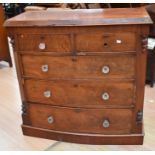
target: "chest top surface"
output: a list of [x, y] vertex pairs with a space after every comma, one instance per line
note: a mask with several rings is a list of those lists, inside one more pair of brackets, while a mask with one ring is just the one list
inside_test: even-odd
[[4, 26], [9, 27], [31, 27], [35, 26], [39, 27], [48, 26], [89, 26], [95, 25], [93, 26], [102, 25], [117, 25], [138, 24], [150, 24], [153, 22], [152, 21], [145, 9], [145, 8], [141, 7], [139, 8], [130, 8], [100, 9], [85, 9], [69, 10], [65, 10], [35, 11], [31, 11], [25, 12], [17, 16], [10, 19], [5, 22]]

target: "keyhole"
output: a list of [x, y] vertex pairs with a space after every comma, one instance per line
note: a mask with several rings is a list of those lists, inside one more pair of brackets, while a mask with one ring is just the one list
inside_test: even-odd
[[104, 47], [107, 47], [109, 45], [106, 43], [104, 43]]
[[77, 61], [77, 58], [76, 57], [72, 57], [72, 61], [75, 62]]
[[45, 36], [40, 36], [40, 39], [43, 40], [45, 39]]

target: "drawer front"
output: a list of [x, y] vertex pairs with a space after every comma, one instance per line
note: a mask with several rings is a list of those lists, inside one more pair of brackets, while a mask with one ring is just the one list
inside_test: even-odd
[[119, 32], [111, 33], [106, 33], [101, 31], [99, 32], [79, 33], [75, 33], [74, 38], [73, 37], [71, 41], [71, 34], [19, 34], [18, 37], [18, 45], [19, 51], [32, 51], [53, 52], [70, 52], [72, 51], [71, 47], [72, 47], [79, 52], [116, 52], [123, 51], [121, 52], [128, 51], [135, 51], [136, 49], [136, 34], [132, 32], [127, 32], [123, 33]]
[[135, 33], [128, 32], [122, 33], [111, 33], [103, 34], [102, 32], [98, 33], [91, 32], [93, 33], [86, 33], [80, 34], [80, 33], [76, 35], [76, 47], [77, 51], [82, 52], [105, 52], [103, 51], [109, 52], [128, 51], [135, 51], [136, 49], [136, 37]]
[[133, 54], [119, 54], [121, 55], [113, 54], [103, 54], [105, 55], [93, 56], [79, 56], [75, 57], [67, 56], [54, 57], [50, 56], [40, 56], [24, 55], [22, 56], [23, 70], [25, 76], [40, 78], [106, 78], [104, 77], [113, 78], [135, 78], [135, 55]]
[[119, 105], [122, 106], [128, 106], [133, 104], [135, 99], [134, 92], [135, 92], [134, 87], [134, 83], [132, 82], [117, 82], [98, 80], [72, 80], [68, 81], [64, 80], [45, 81], [29, 80], [25, 80], [25, 90], [28, 102], [44, 103], [46, 104], [57, 105], [75, 107], [94, 107], [115, 106], [115, 107]]
[[131, 132], [132, 124], [131, 125], [132, 117], [132, 111], [129, 109], [90, 109], [74, 108], [56, 107], [46, 106], [34, 104], [30, 104], [29, 109], [32, 126], [42, 128], [60, 131], [73, 132], [92, 133], [113, 134], [128, 134]]
[[18, 43], [19, 51], [28, 51], [26, 52], [32, 51], [49, 52], [71, 52], [71, 43], [70, 36], [66, 34], [59, 34], [41, 35], [27, 34], [23, 34], [18, 36]]

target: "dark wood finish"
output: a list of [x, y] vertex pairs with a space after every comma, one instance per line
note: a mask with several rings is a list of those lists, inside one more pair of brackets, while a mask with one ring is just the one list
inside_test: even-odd
[[[149, 29], [149, 24], [153, 23], [143, 7], [134, 9], [119, 9], [95, 10], [55, 11], [29, 12], [20, 15], [5, 22], [8, 31], [8, 35], [13, 39], [11, 41], [14, 47], [14, 51], [15, 55], [19, 81], [22, 96], [23, 108], [23, 123], [22, 128], [25, 135], [33, 136], [63, 141], [80, 143], [95, 144], [143, 144], [143, 111], [144, 89], [146, 58], [147, 51], [146, 46], [146, 40]], [[101, 71], [104, 66], [108, 66], [111, 70], [106, 74]], [[102, 96], [105, 91], [109, 96], [108, 100], [103, 100]], [[42, 65], [48, 66], [48, 70], [44, 72], [42, 69]], [[43, 49], [38, 48], [41, 42], [43, 45]]]
[[12, 67], [12, 63], [10, 55], [9, 50], [8, 44], [6, 30], [4, 26], [3, 28], [4, 19], [5, 17], [3, 8], [1, 4], [0, 5], [0, 61], [7, 61], [9, 63], [10, 67]]

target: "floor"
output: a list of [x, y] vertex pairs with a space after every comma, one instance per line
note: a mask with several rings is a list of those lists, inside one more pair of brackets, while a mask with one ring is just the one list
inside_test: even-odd
[[154, 122], [155, 114], [155, 87], [153, 88], [148, 87], [150, 86], [146, 86], [145, 96], [144, 113], [145, 135], [144, 144], [139, 146], [125, 145], [127, 146], [117, 145], [87, 145], [68, 143], [60, 142], [38, 138], [29, 137], [27, 136], [23, 136], [22, 133], [20, 126], [22, 124], [21, 115], [21, 103], [18, 84], [17, 79], [15, 68], [9, 68], [7, 63], [1, 61], [0, 66], [0, 151], [3, 150], [48, 150], [52, 151], [57, 150], [112, 150], [110, 151], [117, 150], [155, 150], [155, 120]]

